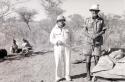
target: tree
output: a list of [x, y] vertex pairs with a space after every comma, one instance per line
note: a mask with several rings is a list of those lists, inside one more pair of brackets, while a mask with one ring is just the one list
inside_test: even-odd
[[15, 6], [17, 5], [25, 2], [29, 0], [10, 0], [12, 1], [8, 0], [0, 0], [0, 19], [3, 21], [4, 18], [10, 14], [14, 12], [15, 12]]
[[82, 26], [83, 28], [84, 18], [79, 14], [74, 14], [69, 16], [69, 21], [67, 21], [68, 26], [72, 31], [73, 39], [73, 43], [72, 44], [78, 45], [83, 43], [81, 43], [83, 39], [82, 37], [84, 37], [82, 33], [83, 31]]
[[6, 16], [10, 9], [10, 2], [6, 1], [0, 1], [0, 17], [1, 23], [3, 21], [4, 17], [5, 16]]
[[75, 31], [79, 29], [79, 28], [83, 28], [82, 27], [84, 20], [82, 16], [78, 14], [74, 14], [69, 16], [70, 20], [69, 23], [71, 28]]
[[21, 19], [22, 20], [26, 23], [29, 29], [30, 31], [31, 29], [29, 24], [31, 20], [32, 22], [33, 17], [38, 13], [34, 10], [29, 10], [25, 8], [21, 8], [19, 9], [18, 9], [17, 13], [18, 13]]
[[64, 11], [64, 10], [60, 8], [61, 3], [62, 5], [62, 0], [41, 0], [41, 4], [45, 10], [45, 12], [46, 12], [48, 17], [51, 19], [52, 19], [52, 21], [56, 19], [58, 15], [62, 14]]

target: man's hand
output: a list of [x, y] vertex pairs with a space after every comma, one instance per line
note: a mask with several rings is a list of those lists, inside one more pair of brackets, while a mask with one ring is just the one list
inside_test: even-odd
[[105, 31], [108, 29], [104, 28], [106, 29], [103, 29], [104, 34], [105, 32]]
[[95, 34], [91, 37], [94, 39], [98, 37], [98, 36], [99, 35]]
[[103, 35], [101, 34], [105, 34], [105, 31], [108, 29], [104, 29], [99, 33], [91, 35], [92, 40], [93, 39], [98, 38], [96, 37]]
[[97, 34], [94, 34], [90, 35], [91, 40], [92, 39], [95, 39], [97, 36]]
[[57, 41], [56, 45], [59, 46], [59, 45], [63, 45], [63, 42], [61, 41]]

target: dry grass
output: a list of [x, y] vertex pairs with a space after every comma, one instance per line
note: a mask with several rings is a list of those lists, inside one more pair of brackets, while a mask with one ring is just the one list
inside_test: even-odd
[[[48, 52], [50, 53], [42, 54], [44, 53], [37, 55], [33, 56], [24, 58], [17, 60], [11, 60], [13, 61], [7, 60], [5, 61], [0, 63], [0, 82], [41, 82], [42, 79], [45, 82], [54, 82], [54, 68], [55, 66], [53, 54], [52, 52]], [[85, 64], [83, 63], [79, 63], [81, 64], [72, 64], [71, 67], [71, 75], [73, 79], [73, 81], [71, 82], [88, 82], [85, 79]], [[82, 58], [79, 54], [74, 52], [75, 53], [72, 53], [71, 63], [75, 62], [74, 61]], [[104, 80], [99, 80], [96, 82], [110, 82], [112, 81]], [[63, 73], [60, 73], [62, 76], [63, 78]], [[62, 81], [60, 82], [67, 82], [64, 80]], [[115, 81], [113, 82], [117, 82], [119, 81]]]

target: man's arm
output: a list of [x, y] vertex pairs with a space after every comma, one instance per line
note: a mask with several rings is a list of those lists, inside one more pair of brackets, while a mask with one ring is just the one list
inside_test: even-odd
[[100, 32], [96, 34], [95, 38], [104, 34], [106, 30], [106, 28], [104, 29]]
[[93, 39], [92, 34], [91, 36], [88, 32], [88, 28], [86, 27], [83, 28], [84, 32], [84, 35], [92, 39]]
[[92, 39], [93, 39], [93, 35], [88, 33], [88, 26], [90, 22], [90, 18], [86, 18], [84, 22], [83, 27], [84, 35]]
[[53, 28], [50, 34], [50, 42], [54, 45], [58, 44], [57, 43], [56, 37], [55, 36]]
[[101, 24], [102, 31], [96, 34], [95, 38], [99, 36], [103, 36], [101, 35], [105, 34], [105, 32], [107, 29], [103, 19], [102, 21], [102, 26]]

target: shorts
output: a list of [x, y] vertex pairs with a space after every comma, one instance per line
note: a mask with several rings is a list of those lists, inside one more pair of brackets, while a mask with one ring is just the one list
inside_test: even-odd
[[86, 45], [83, 50], [83, 54], [86, 56], [101, 56], [101, 45], [93, 47], [90, 45]]

